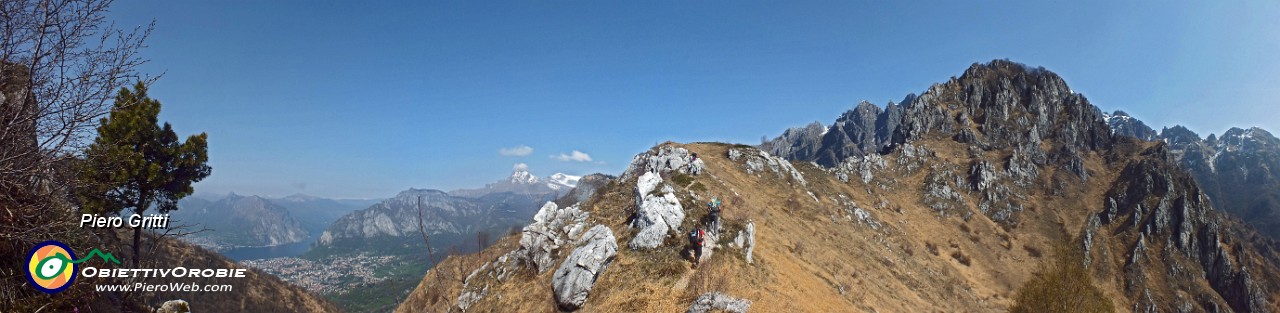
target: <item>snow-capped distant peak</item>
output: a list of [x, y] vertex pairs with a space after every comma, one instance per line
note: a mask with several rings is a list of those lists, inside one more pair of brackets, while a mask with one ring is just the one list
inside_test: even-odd
[[508, 180], [512, 183], [521, 184], [534, 184], [540, 181], [540, 179], [529, 172], [525, 171], [514, 171]]
[[509, 178], [509, 182], [516, 184], [534, 184], [539, 182], [539, 178], [528, 172], [528, 168], [527, 164], [523, 163], [518, 163], [513, 166], [513, 172]]
[[567, 187], [572, 188], [576, 186], [581, 178], [581, 176], [577, 176], [560, 173], [555, 173], [548, 178], [547, 183], [548, 186], [553, 189], [558, 190], [562, 187]]

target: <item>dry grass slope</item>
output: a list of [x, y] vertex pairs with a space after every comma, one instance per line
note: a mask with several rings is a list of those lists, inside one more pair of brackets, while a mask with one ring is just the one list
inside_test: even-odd
[[[844, 184], [831, 173], [808, 163], [795, 163], [807, 184], [767, 170], [748, 173], [745, 162], [728, 160], [727, 150], [751, 148], [718, 143], [666, 144], [683, 147], [697, 153], [707, 165], [702, 176], [666, 176], [686, 210], [685, 231], [706, 214], [705, 201], [714, 196], [725, 199], [724, 214], [726, 227], [735, 228], [753, 220], [757, 231], [753, 265], [746, 262], [741, 250], [720, 248], [696, 271], [681, 254], [685, 238], [670, 238], [666, 247], [650, 250], [632, 250], [624, 247], [637, 231], [625, 225], [635, 208], [635, 179], [609, 184], [581, 206], [591, 214], [588, 222], [611, 227], [622, 246], [614, 263], [601, 275], [581, 312], [683, 312], [696, 295], [713, 290], [752, 301], [752, 312], [1005, 312], [1017, 305], [1015, 298], [1039, 299], [1043, 292], [1064, 285], [1086, 293], [1084, 299], [1100, 299], [1098, 309], [1131, 307], [1135, 301], [1124, 296], [1123, 286], [1111, 279], [1099, 279], [1094, 287], [1066, 262], [1077, 256], [1052, 251], [1053, 246], [1079, 236], [1089, 214], [1101, 211], [1105, 193], [1133, 149], [1106, 156], [1090, 153], [1083, 156], [1090, 184], [1058, 167], [1046, 166], [1018, 200], [1028, 207], [1013, 225], [997, 223], [977, 211], [979, 193], [964, 189], [957, 208], [974, 214], [941, 214], [924, 204], [921, 193], [929, 170], [896, 171], [900, 151], [884, 156], [889, 166], [868, 183], [856, 179]], [[555, 312], [550, 271], [540, 275], [524, 268], [504, 282], [486, 278], [477, 284], [490, 286], [489, 292], [468, 310], [476, 312]], [[454, 312], [462, 284], [428, 274], [396, 312]], [[936, 153], [929, 163], [966, 168], [979, 159], [1002, 164], [1007, 152], [970, 155], [966, 146], [947, 139], [929, 139], [915, 143]], [[444, 266], [463, 261], [475, 268], [517, 248], [520, 234], [513, 234], [479, 254], [447, 259]], [[855, 210], [865, 213], [870, 218], [861, 220]]]

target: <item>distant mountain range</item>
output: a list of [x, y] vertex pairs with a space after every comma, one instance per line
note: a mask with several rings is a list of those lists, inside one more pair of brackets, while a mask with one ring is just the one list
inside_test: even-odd
[[530, 173], [524, 164], [517, 164], [514, 168], [512, 174], [506, 179], [491, 183], [482, 188], [474, 189], [460, 189], [449, 192], [450, 195], [464, 197], [478, 197], [490, 194], [509, 192], [517, 194], [538, 196], [549, 194], [556, 194], [566, 192], [576, 186], [581, 177], [562, 173], [556, 173], [545, 179], [540, 178]]
[[1122, 111], [1117, 111], [1105, 117], [1114, 134], [1132, 137], [1148, 141], [1162, 141], [1168, 145], [1174, 158], [1192, 174], [1205, 193], [1209, 195], [1216, 207], [1232, 214], [1253, 225], [1259, 232], [1280, 240], [1280, 139], [1263, 129], [1254, 127], [1248, 129], [1232, 127], [1220, 135], [1212, 134], [1203, 137], [1181, 125], [1163, 128], [1159, 133], [1139, 120]]
[[341, 217], [326, 229], [320, 239], [320, 244], [327, 245], [349, 240], [360, 243], [362, 239], [384, 237], [402, 237], [415, 238], [419, 236], [418, 209], [420, 203], [425, 228], [429, 234], [473, 235], [482, 231], [500, 231], [508, 228], [522, 226], [535, 214], [542, 203], [553, 200], [577, 186], [580, 176], [557, 173], [544, 180], [530, 173], [525, 165], [519, 163], [509, 177], [476, 189], [461, 189], [450, 192], [426, 189], [410, 189], [401, 192], [394, 197]]
[[368, 205], [374, 200], [334, 200], [300, 194], [276, 199], [257, 196], [245, 196], [232, 193], [223, 196], [207, 195], [186, 198], [180, 201], [178, 210], [170, 212], [175, 223], [190, 225], [192, 230], [207, 229], [185, 237], [183, 240], [218, 251], [239, 247], [254, 246], [270, 246], [301, 242], [310, 238], [312, 234], [317, 234], [340, 216]]
[[1280, 140], [1267, 131], [1256, 127], [1245, 129], [1232, 127], [1220, 136], [1211, 134], [1203, 138], [1194, 132], [1182, 126], [1175, 126], [1170, 128], [1164, 128], [1155, 139], [1167, 143], [1174, 158], [1193, 175], [1205, 193], [1209, 195], [1215, 206], [1236, 216], [1257, 228], [1261, 233], [1280, 240]]

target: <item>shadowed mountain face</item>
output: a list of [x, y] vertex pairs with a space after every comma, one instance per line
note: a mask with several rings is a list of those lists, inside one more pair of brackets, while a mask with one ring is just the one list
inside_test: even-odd
[[212, 230], [195, 234], [187, 240], [219, 250], [225, 248], [240, 246], [271, 246], [298, 242], [308, 239], [308, 233], [286, 208], [258, 196], [241, 196], [232, 194], [222, 199], [212, 202], [198, 198], [184, 199], [180, 205], [181, 209], [171, 212], [174, 223], [190, 224], [197, 228], [207, 228]]
[[1124, 111], [1117, 110], [1114, 113], [1103, 116], [1112, 131], [1113, 135], [1132, 137], [1147, 141], [1154, 141], [1160, 138], [1159, 134], [1140, 120], [1134, 118]]
[[1243, 129], [1232, 128], [1219, 136], [1212, 134], [1203, 139], [1193, 132], [1181, 126], [1176, 126], [1162, 131], [1159, 139], [1167, 143], [1174, 158], [1193, 175], [1199, 184], [1211, 198], [1216, 207], [1236, 215], [1272, 238], [1280, 238], [1280, 140], [1268, 132], [1258, 128]]
[[[1086, 274], [1116, 310], [1150, 312], [1203, 311], [1269, 312], [1277, 309], [1280, 272], [1274, 242], [1218, 211], [1195, 179], [1181, 168], [1176, 144], [1113, 136], [1109, 118], [1050, 71], [999, 60], [972, 66], [962, 74], [883, 111], [866, 103], [841, 116], [830, 128], [813, 125], [791, 130], [757, 149], [741, 145], [667, 143], [640, 154], [621, 177], [584, 201], [545, 206], [521, 234], [508, 236], [473, 259], [445, 261], [441, 266], [467, 267], [475, 278], [460, 282], [428, 276], [398, 309], [407, 312], [453, 309], [533, 311], [551, 307], [598, 312], [673, 311], [709, 307], [738, 311], [745, 306], [764, 312], [889, 311], [1006, 312], [1023, 284], [1033, 280], [1055, 246], [1080, 248]], [[705, 223], [705, 203], [713, 197], [725, 198], [724, 227], [711, 239], [696, 270], [688, 267], [685, 234]], [[694, 176], [688, 156], [697, 152], [702, 165]]]
[[1166, 127], [1158, 133], [1139, 120], [1121, 110], [1105, 117], [1114, 135], [1136, 138], [1147, 141], [1158, 141], [1166, 143], [1173, 158], [1186, 170], [1190, 172], [1200, 187], [1211, 199], [1215, 207], [1242, 219], [1262, 233], [1274, 239], [1280, 239], [1280, 140], [1267, 131], [1256, 127], [1245, 129], [1233, 127], [1220, 135], [1210, 134], [1204, 138], [1183, 126]]

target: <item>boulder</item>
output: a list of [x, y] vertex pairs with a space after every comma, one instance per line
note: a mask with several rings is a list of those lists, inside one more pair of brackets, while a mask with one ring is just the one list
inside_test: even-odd
[[596, 225], [585, 233], [577, 242], [577, 247], [553, 274], [552, 281], [553, 292], [557, 306], [562, 310], [571, 311], [577, 310], [584, 305], [595, 282], [615, 258], [618, 250], [617, 241], [611, 229], [603, 225]]
[[457, 300], [457, 306], [461, 312], [465, 312], [472, 306], [489, 293], [489, 286], [486, 284], [480, 291], [472, 290], [464, 290]]
[[637, 181], [637, 208], [636, 217], [631, 226], [641, 229], [629, 244], [630, 249], [654, 248], [661, 246], [669, 234], [680, 232], [679, 228], [685, 217], [684, 210], [671, 187], [666, 185], [657, 193], [652, 192], [663, 182], [660, 176], [651, 172], [647, 172], [639, 177]]
[[186, 313], [191, 312], [188, 302], [184, 300], [170, 300], [163, 303], [155, 312], [158, 313]]
[[691, 152], [687, 149], [669, 144], [665, 144], [661, 146], [641, 154], [636, 155], [624, 173], [623, 181], [640, 175], [647, 172], [676, 172], [689, 174], [694, 167], [689, 166], [693, 160]]
[[729, 148], [728, 153], [730, 160], [736, 161], [743, 160], [745, 169], [748, 174], [758, 175], [765, 172], [766, 168], [778, 177], [784, 179], [790, 178], [794, 182], [804, 186], [807, 182], [801, 173], [787, 160], [781, 157], [771, 155], [764, 151], [753, 149], [749, 149]]
[[562, 209], [552, 202], [547, 202], [534, 217], [533, 222], [522, 229], [522, 236], [520, 240], [520, 247], [515, 254], [523, 264], [529, 265], [540, 273], [544, 272], [554, 265], [557, 250], [568, 241], [580, 233], [585, 226], [585, 221], [589, 213], [581, 211], [577, 204]]
[[687, 311], [689, 313], [707, 313], [716, 310], [720, 310], [729, 312], [742, 313], [748, 312], [751, 304], [749, 300], [735, 298], [718, 292], [711, 292], [699, 296], [692, 304]]

